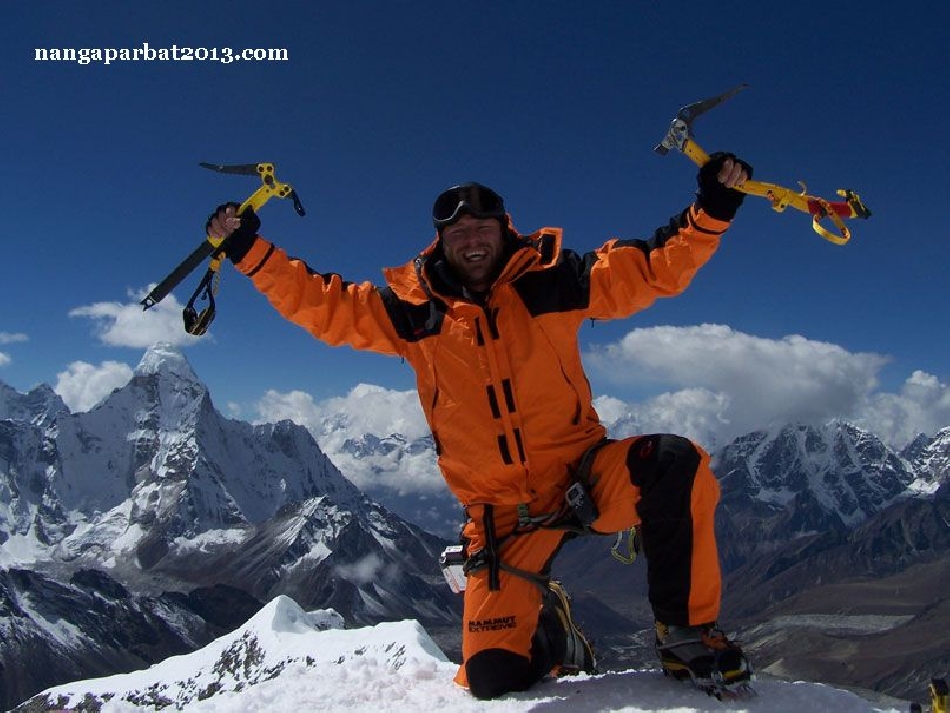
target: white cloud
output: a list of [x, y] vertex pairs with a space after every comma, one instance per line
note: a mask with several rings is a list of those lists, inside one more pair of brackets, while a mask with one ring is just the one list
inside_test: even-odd
[[890, 359], [880, 354], [849, 352], [841, 346], [793, 335], [778, 339], [767, 339], [739, 332], [726, 326], [709, 324], [691, 327], [661, 327], [633, 330], [617, 343], [600, 347], [584, 356], [589, 369], [616, 383], [647, 385], [670, 390], [635, 404], [599, 399], [597, 405], [604, 421], [623, 434], [638, 427], [644, 431], [668, 430], [692, 437], [711, 447], [743, 433], [775, 423], [820, 422], [839, 417], [859, 423], [895, 446], [905, 445], [917, 432], [931, 433], [950, 422], [950, 396], [946, 386], [930, 375], [916, 371], [898, 394], [878, 392], [878, 372]]
[[950, 425], [950, 388], [936, 377], [921, 371], [915, 371], [904, 383], [899, 393], [878, 393], [870, 395], [858, 420], [861, 425], [881, 436], [886, 442], [903, 445], [920, 433], [932, 434], [941, 428]]
[[321, 414], [311, 395], [305, 392], [296, 390], [284, 393], [273, 390], [268, 390], [261, 399], [256, 406], [260, 422], [272, 423], [287, 419], [306, 427], [312, 432], [317, 433], [321, 430]]
[[311, 395], [301, 391], [281, 393], [270, 389], [256, 405], [260, 420], [266, 422], [289, 419], [308, 428], [332, 462], [352, 481], [363, 490], [383, 486], [401, 494], [412, 492], [437, 493], [445, 491], [445, 485], [431, 452], [426, 450], [411, 453], [397, 448], [389, 452], [357, 457], [345, 448], [347, 440], [361, 440], [367, 433], [382, 438], [397, 434], [410, 441], [428, 436], [429, 432], [415, 391], [396, 391], [369, 384], [359, 384], [344, 396], [316, 402]]
[[[9, 344], [20, 342], [28, 341], [29, 337], [23, 333], [13, 333], [0, 331], [0, 345]], [[12, 362], [12, 358], [7, 352], [0, 352], [0, 367], [6, 366]]]
[[94, 321], [96, 334], [103, 343], [110, 346], [147, 348], [158, 342], [164, 342], [179, 346], [191, 345], [201, 338], [185, 333], [182, 321], [182, 306], [173, 295], [169, 295], [156, 305], [145, 311], [139, 301], [148, 291], [129, 290], [128, 295], [134, 301], [129, 303], [109, 302], [99, 302], [75, 308], [68, 313], [72, 317], [88, 317]]
[[89, 410], [115, 389], [126, 385], [133, 376], [133, 369], [126, 364], [114, 361], [104, 361], [98, 367], [83, 361], [75, 361], [68, 365], [67, 371], [58, 373], [55, 391], [73, 412], [81, 412]]
[[728, 414], [730, 400], [727, 395], [700, 388], [688, 388], [675, 392], [659, 394], [640, 403], [627, 403], [612, 397], [606, 396], [595, 398], [595, 407], [602, 421], [608, 428], [612, 437], [618, 438], [647, 433], [675, 433], [689, 438], [711, 449], [721, 443], [723, 439], [733, 434]]
[[336, 573], [344, 579], [360, 584], [367, 584], [371, 583], [377, 579], [384, 566], [384, 562], [378, 555], [371, 553], [355, 563], [338, 565], [335, 569]]
[[317, 404], [311, 395], [302, 391], [280, 392], [268, 390], [256, 406], [263, 421], [272, 422], [285, 418], [306, 426], [316, 433], [326, 431], [326, 420], [331, 417], [336, 428], [343, 426], [354, 434], [371, 433], [384, 436], [397, 433], [411, 439], [426, 436], [429, 432], [415, 391], [396, 391], [369, 384], [358, 384], [343, 397], [332, 397]]

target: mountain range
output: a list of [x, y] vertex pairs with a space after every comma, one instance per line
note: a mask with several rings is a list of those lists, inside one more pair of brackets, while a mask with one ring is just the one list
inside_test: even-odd
[[[305, 608], [333, 608], [352, 626], [412, 618], [420, 620], [450, 657], [458, 656], [459, 599], [446, 588], [435, 560], [460, 519], [458, 505], [445, 493], [427, 493], [425, 500], [392, 486], [401, 470], [434, 463], [431, 439], [408, 439], [398, 434], [339, 433], [326, 441], [326, 429], [342, 428], [330, 414], [317, 435], [288, 421], [254, 425], [222, 417], [180, 350], [160, 345], [147, 350], [131, 381], [85, 413], [72, 413], [47, 385], [22, 395], [0, 382], [0, 704], [9, 706], [54, 683], [139, 668], [200, 647], [237, 626], [274, 597], [288, 595]], [[898, 453], [853, 424], [839, 421], [818, 425], [793, 424], [747, 434], [713, 453], [723, 495], [717, 525], [725, 575], [724, 622], [738, 630], [760, 670], [909, 696], [931, 675], [945, 675], [950, 662], [943, 632], [950, 623], [946, 593], [950, 588], [950, 428], [919, 437]], [[626, 666], [652, 661], [652, 633], [642, 562], [625, 568], [607, 555], [612, 538], [586, 538], [569, 543], [555, 564], [555, 574], [569, 584], [584, 629], [593, 634], [605, 665]], [[358, 490], [333, 463], [387, 476]], [[324, 453], [314, 437], [336, 445]]]

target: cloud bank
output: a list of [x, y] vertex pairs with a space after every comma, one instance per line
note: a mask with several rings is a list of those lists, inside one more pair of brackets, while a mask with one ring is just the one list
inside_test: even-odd
[[[632, 386], [651, 395], [634, 402], [607, 393], [594, 400], [598, 412], [615, 437], [660, 431], [680, 433], [712, 448], [754, 429], [791, 422], [822, 423], [834, 418], [846, 419], [880, 436], [888, 444], [899, 449], [921, 432], [931, 434], [950, 423], [950, 387], [934, 375], [915, 370], [895, 393], [880, 391], [878, 375], [889, 357], [877, 354], [849, 352], [841, 346], [793, 335], [774, 340], [754, 336], [720, 325], [636, 329], [615, 343], [597, 346], [583, 356], [590, 374], [624, 389]], [[397, 391], [362, 383], [344, 395], [320, 401], [301, 391], [267, 391], [254, 407], [257, 421], [271, 422], [287, 418], [308, 427], [328, 455], [356, 481], [368, 478], [400, 490], [410, 469], [423, 489], [437, 490], [443, 487], [433, 463], [408, 457], [396, 464], [380, 456], [360, 461], [347, 452], [347, 441], [369, 433], [381, 438], [397, 433], [412, 441], [429, 435], [415, 391]], [[132, 367], [110, 360], [97, 366], [77, 361], [58, 375], [55, 389], [74, 412], [89, 409], [132, 377]], [[90, 316], [104, 323], [103, 339], [124, 346], [136, 346], [142, 313], [138, 305], [99, 304], [77, 309], [77, 316]], [[149, 333], [182, 339], [179, 310], [172, 295], [146, 315], [168, 325]], [[25, 340], [25, 335], [0, 334], [6, 343]], [[403, 475], [386, 475], [394, 467]], [[240, 408], [230, 404], [232, 415]]]
[[[652, 394], [634, 403], [606, 394], [595, 399], [595, 407], [615, 438], [647, 432], [674, 432], [694, 439], [712, 449], [752, 430], [788, 422], [823, 423], [836, 418], [848, 420], [876, 434], [892, 447], [901, 448], [921, 432], [931, 434], [950, 423], [950, 389], [935, 376], [918, 370], [910, 375], [897, 393], [879, 391], [879, 372], [890, 361], [886, 355], [850, 352], [841, 346], [794, 335], [772, 340], [740, 332], [726, 326], [706, 324], [688, 327], [654, 327], [634, 330], [617, 342], [596, 347], [583, 356], [590, 374], [624, 389], [632, 386]], [[309, 427], [327, 453], [340, 453], [346, 439], [369, 433], [379, 436], [400, 433], [411, 440], [428, 434], [415, 391], [392, 391], [382, 387], [362, 384], [343, 396], [316, 402], [306, 392], [268, 392], [256, 406], [261, 420], [268, 421], [289, 418]]]
[[898, 393], [878, 392], [878, 374], [890, 358], [879, 354], [850, 352], [838, 345], [794, 335], [772, 340], [739, 332], [727, 326], [706, 324], [688, 327], [658, 327], [633, 330], [617, 343], [599, 346], [584, 355], [589, 371], [616, 385], [647, 387], [662, 392], [639, 403], [625, 403], [604, 396], [596, 402], [603, 419], [623, 432], [674, 431], [715, 446], [756, 428], [791, 422], [820, 423], [835, 418], [847, 419], [877, 434], [892, 446], [902, 447], [919, 432], [932, 433], [950, 423], [950, 391], [936, 376], [914, 371]]
[[132, 302], [122, 303], [113, 301], [96, 303], [71, 309], [68, 316], [89, 318], [93, 320], [95, 333], [102, 343], [108, 346], [142, 348], [147, 348], [158, 342], [165, 342], [177, 346], [192, 345], [200, 339], [185, 332], [182, 326], [182, 306], [173, 295], [169, 295], [147, 311], [143, 311], [140, 301], [154, 285], [144, 290], [129, 290], [128, 295]]

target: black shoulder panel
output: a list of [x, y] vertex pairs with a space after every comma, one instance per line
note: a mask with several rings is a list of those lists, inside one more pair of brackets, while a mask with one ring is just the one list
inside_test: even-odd
[[355, 284], [347, 280], [337, 273], [329, 272], [325, 273], [316, 271], [304, 262], [308, 275], [313, 276], [320, 277], [325, 285], [329, 285], [333, 278], [339, 278], [342, 284], [343, 290]]
[[672, 217], [667, 225], [657, 228], [651, 238], [647, 240], [636, 239], [630, 240], [619, 240], [616, 245], [623, 247], [632, 247], [640, 249], [648, 258], [653, 250], [663, 248], [667, 242], [684, 228], [691, 227], [695, 230], [709, 234], [719, 235], [723, 231], [713, 231], [699, 227], [693, 223], [688, 208], [681, 213]]
[[442, 302], [435, 300], [430, 300], [422, 304], [413, 304], [400, 299], [389, 286], [378, 289], [388, 315], [399, 337], [412, 343], [440, 333], [444, 321], [445, 311], [445, 306]]
[[597, 259], [595, 252], [580, 255], [570, 250], [563, 250], [556, 264], [546, 269], [526, 273], [512, 282], [522, 301], [533, 316], [546, 313], [570, 311], [584, 309], [589, 305], [590, 293], [590, 272]]

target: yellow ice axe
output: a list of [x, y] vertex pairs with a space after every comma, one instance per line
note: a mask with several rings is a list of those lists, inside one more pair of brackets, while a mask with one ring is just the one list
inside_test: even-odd
[[[183, 311], [183, 316], [186, 332], [195, 335], [200, 335], [206, 332], [215, 314], [214, 296], [216, 292], [221, 261], [225, 256], [225, 250], [222, 246], [223, 239], [206, 236], [205, 240], [142, 300], [143, 309], [147, 310], [162, 300], [189, 274], [210, 256], [209, 268]], [[256, 212], [272, 198], [290, 198], [297, 213], [301, 216], [305, 215], [305, 211], [296, 192], [289, 184], [281, 182], [276, 178], [274, 164], [268, 163], [225, 165], [200, 163], [203, 168], [226, 174], [260, 176], [261, 186], [240, 205], [237, 211], [237, 216], [250, 209]], [[194, 307], [195, 300], [202, 295], [208, 302], [208, 306], [199, 312]]]
[[[851, 234], [843, 219], [859, 218], [867, 219], [871, 214], [856, 192], [848, 189], [840, 189], [836, 192], [844, 201], [830, 201], [816, 196], [808, 195], [804, 184], [800, 182], [801, 192], [770, 183], [753, 180], [749, 180], [735, 189], [741, 192], [766, 198], [776, 212], [783, 212], [788, 206], [811, 215], [815, 232], [832, 243], [843, 245], [850, 240]], [[695, 140], [692, 134], [692, 124], [698, 116], [733, 96], [748, 85], [742, 84], [725, 93], [682, 107], [672, 122], [665, 137], [655, 148], [656, 153], [665, 154], [671, 149], [679, 150], [699, 166], [706, 165], [710, 156]], [[831, 232], [819, 223], [827, 217], [840, 233]]]

